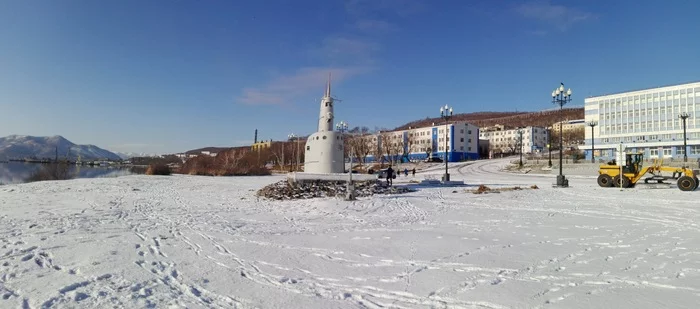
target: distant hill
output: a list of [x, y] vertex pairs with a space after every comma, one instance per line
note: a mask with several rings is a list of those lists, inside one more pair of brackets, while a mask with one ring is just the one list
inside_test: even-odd
[[185, 152], [185, 154], [201, 154], [202, 151], [208, 151], [211, 153], [217, 153], [233, 149], [239, 149], [237, 148], [244, 149], [242, 148], [250, 149], [250, 146], [242, 146], [240, 147], [207, 147], [191, 150]]
[[[585, 119], [584, 108], [565, 108], [562, 110], [551, 110], [535, 112], [481, 112], [458, 114], [454, 115], [450, 121], [465, 121], [480, 127], [491, 126], [498, 124], [502, 124], [508, 128], [531, 126], [547, 127], [563, 119], [566, 120]], [[433, 123], [438, 124], [444, 124], [444, 120], [440, 118], [427, 118], [410, 122], [396, 128], [395, 130], [401, 130], [418, 127], [431, 126]]]
[[30, 158], [43, 159], [47, 158], [51, 159], [55, 158], [57, 152], [60, 159], [68, 157], [73, 160], [80, 156], [82, 160], [95, 160], [99, 159], [120, 160], [121, 158], [116, 154], [93, 145], [77, 145], [73, 143], [61, 136], [41, 137], [18, 135], [12, 135], [0, 138], [0, 159], [17, 159]]

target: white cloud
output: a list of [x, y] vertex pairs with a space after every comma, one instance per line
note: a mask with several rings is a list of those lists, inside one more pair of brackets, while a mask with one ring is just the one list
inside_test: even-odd
[[313, 91], [317, 91], [320, 96], [330, 71], [332, 75], [334, 84], [346, 79], [372, 71], [376, 67], [377, 55], [382, 46], [376, 41], [369, 39], [369, 35], [384, 34], [394, 31], [397, 27], [389, 22], [368, 16], [378, 12], [383, 13], [392, 12], [400, 16], [404, 16], [417, 12], [422, 6], [418, 0], [347, 0], [345, 4], [345, 9], [351, 20], [352, 29], [360, 30], [361, 34], [353, 36], [348, 33], [343, 33], [327, 36], [318, 43], [307, 50], [313, 60], [324, 64], [317, 66], [300, 68], [293, 72], [286, 74], [274, 76], [265, 84], [242, 89], [242, 93], [234, 100], [238, 103], [252, 105], [277, 105], [292, 104], [294, 100]]
[[314, 90], [318, 92], [319, 96], [323, 94], [325, 84], [328, 78], [330, 72], [334, 83], [338, 83], [348, 78], [371, 71], [371, 67], [357, 67], [307, 67], [299, 69], [293, 73], [285, 75], [278, 76], [274, 78], [266, 84], [255, 88], [250, 88], [244, 89], [243, 94], [236, 100], [241, 103], [251, 105], [275, 105], [290, 104], [297, 98]]
[[380, 46], [376, 43], [367, 40], [344, 37], [329, 37], [324, 39], [320, 47], [312, 49], [311, 53], [336, 63], [340, 63], [367, 64], [373, 62], [374, 54], [380, 50]]
[[[575, 8], [559, 5], [551, 4], [549, 0], [537, 0], [523, 3], [515, 7], [515, 12], [521, 16], [526, 18], [533, 19], [546, 24], [561, 31], [566, 31], [573, 25], [590, 19], [595, 16], [591, 13]], [[543, 30], [533, 31], [533, 33], [541, 35], [546, 31]]]

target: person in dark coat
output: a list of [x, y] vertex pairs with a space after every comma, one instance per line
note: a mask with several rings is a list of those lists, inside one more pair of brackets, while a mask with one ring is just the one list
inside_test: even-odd
[[393, 179], [394, 171], [392, 167], [390, 165], [387, 170], [387, 184], [391, 186], [393, 183]]
[[412, 170], [412, 176], [415, 177], [415, 176], [416, 171], [414, 167]]

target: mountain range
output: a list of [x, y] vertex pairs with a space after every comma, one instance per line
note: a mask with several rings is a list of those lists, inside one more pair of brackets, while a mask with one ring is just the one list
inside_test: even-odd
[[120, 160], [121, 156], [93, 145], [78, 145], [71, 142], [63, 137], [58, 135], [49, 137], [40, 137], [21, 135], [11, 135], [9, 136], [0, 138], [0, 160], [14, 159], [33, 158], [41, 159], [46, 158], [54, 159], [57, 155], [59, 159], [68, 157], [70, 159], [75, 160], [80, 156], [81, 160], [95, 160], [99, 159], [116, 160]]

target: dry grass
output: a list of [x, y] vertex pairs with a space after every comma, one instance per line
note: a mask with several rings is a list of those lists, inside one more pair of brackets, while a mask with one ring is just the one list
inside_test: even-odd
[[171, 171], [169, 167], [169, 166], [162, 164], [152, 164], [154, 165], [149, 165], [149, 166], [146, 171], [146, 175], [171, 175]]

